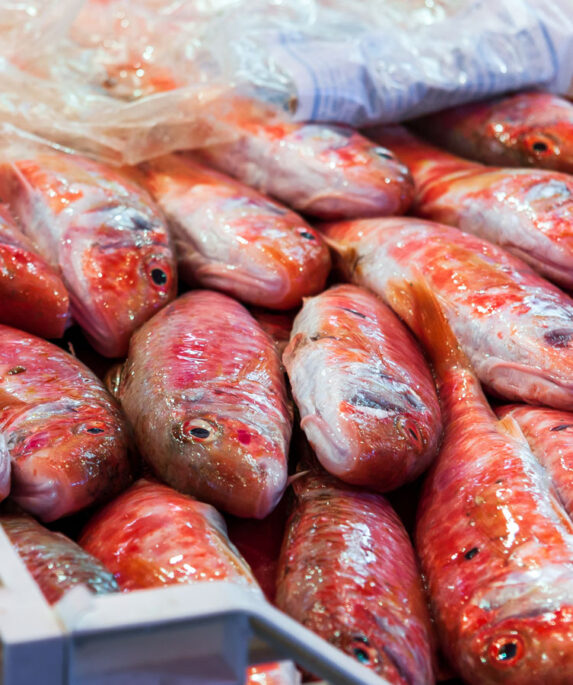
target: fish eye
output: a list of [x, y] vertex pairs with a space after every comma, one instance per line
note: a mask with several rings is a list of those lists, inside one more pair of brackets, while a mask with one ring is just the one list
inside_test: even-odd
[[523, 643], [520, 637], [516, 635], [507, 635], [496, 638], [490, 645], [489, 650], [490, 657], [497, 665], [511, 666], [518, 662], [523, 655], [524, 651]]
[[545, 142], [541, 141], [535, 141], [532, 145], [532, 149], [537, 152], [546, 152], [548, 148], [547, 144]]
[[166, 269], [163, 264], [155, 259], [151, 259], [147, 266], [147, 272], [154, 285], [163, 290], [169, 287], [171, 282], [170, 271], [167, 267]]
[[10, 369], [7, 373], [7, 375], [17, 375], [25, 372], [26, 368], [22, 366], [18, 365]]
[[151, 270], [151, 275], [153, 282], [157, 285], [164, 285], [167, 281], [168, 278], [166, 273], [161, 269], [155, 268]]
[[85, 433], [86, 432], [93, 435], [100, 434], [105, 432], [105, 427], [104, 425], [100, 423], [95, 423], [97, 424], [92, 424], [88, 425], [85, 429]]
[[363, 649], [359, 647], [355, 647], [353, 650], [354, 655], [360, 663], [369, 663], [369, 656], [367, 652]]
[[299, 235], [304, 238], [308, 240], [314, 240], [316, 239], [314, 235], [307, 230], [305, 229], [299, 229]]
[[189, 419], [181, 424], [181, 433], [183, 438], [191, 442], [204, 443], [213, 441], [216, 437], [217, 432], [214, 426], [209, 422], [202, 419]]
[[388, 150], [382, 147], [374, 147], [373, 150], [374, 154], [381, 158], [385, 159], [392, 160], [394, 159], [394, 155]]

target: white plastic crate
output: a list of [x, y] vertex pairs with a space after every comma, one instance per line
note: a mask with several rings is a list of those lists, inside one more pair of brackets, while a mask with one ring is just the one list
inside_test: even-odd
[[242, 683], [247, 665], [289, 658], [334, 685], [383, 685], [387, 682], [276, 609], [254, 592], [228, 583], [211, 582], [98, 596], [94, 596], [85, 587], [76, 587], [52, 608], [47, 603], [2, 529], [0, 527], [0, 590], [1, 684], [6, 685], [231, 685]]

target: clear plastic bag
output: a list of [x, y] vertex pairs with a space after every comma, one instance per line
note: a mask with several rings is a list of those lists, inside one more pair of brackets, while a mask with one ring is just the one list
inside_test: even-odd
[[237, 92], [258, 96], [296, 114], [296, 119], [343, 122], [356, 126], [400, 120], [497, 93], [538, 85], [563, 93], [573, 92], [573, 0], [313, 0], [7, 0], [0, 8], [0, 120], [47, 139], [115, 163], [133, 163], [177, 149], [189, 149], [227, 140], [234, 134], [220, 124], [219, 114]]

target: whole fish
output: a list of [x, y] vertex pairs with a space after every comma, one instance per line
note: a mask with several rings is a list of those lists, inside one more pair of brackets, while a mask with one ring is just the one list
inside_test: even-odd
[[396, 286], [413, 310], [413, 327], [431, 356], [438, 379], [446, 432], [440, 453], [426, 481], [419, 507], [415, 539], [443, 650], [465, 683], [471, 684], [564, 685], [573, 681], [573, 523], [548, 485], [546, 475], [529, 448], [517, 424], [510, 416], [498, 421], [484, 397], [479, 382], [459, 346], [431, 290], [414, 280], [412, 286], [404, 282]]
[[573, 103], [551, 93], [531, 91], [455, 107], [411, 122], [416, 130], [428, 137], [431, 141], [448, 149], [453, 153], [491, 165], [518, 167], [533, 166], [573, 174]]
[[338, 285], [306, 301], [295, 319], [289, 343], [282, 358], [290, 380], [293, 395], [301, 416], [301, 426], [324, 469], [346, 482], [382, 491], [392, 490], [414, 479], [427, 468], [436, 453], [441, 431], [439, 404], [431, 374], [423, 356], [409, 332], [390, 309], [376, 296], [361, 288], [351, 285]]
[[42, 337], [51, 338], [61, 338], [68, 322], [69, 298], [65, 286], [58, 275], [37, 252], [29, 239], [22, 234], [5, 208], [0, 205], [0, 323], [18, 328]]
[[0, 166], [0, 199], [9, 204], [25, 234], [34, 241], [43, 257], [55, 268], [59, 270], [70, 295], [72, 315], [98, 352], [109, 357], [125, 355], [131, 333], [156, 311], [174, 297], [176, 292], [175, 262], [163, 217], [146, 192], [120, 172], [83, 157], [53, 152], [3, 162]]
[[568, 289], [573, 289], [573, 179], [570, 175], [547, 170], [495, 168], [488, 167], [453, 156], [419, 140], [400, 127], [386, 127], [372, 132], [373, 138], [387, 145], [409, 165], [416, 184], [415, 213], [419, 216], [454, 226], [499, 245], [526, 261], [541, 274]]
[[141, 479], [105, 507], [89, 521], [78, 542], [87, 552], [101, 561], [114, 575], [121, 589], [126, 591], [184, 583], [188, 584], [203, 581], [225, 581], [259, 589], [246, 562], [228, 539], [224, 519], [213, 507], [177, 492], [161, 484]]
[[526, 438], [531, 450], [548, 475], [557, 493], [559, 498], [569, 515], [573, 517], [573, 413], [540, 407], [532, 407], [515, 405], [496, 408], [497, 417], [510, 416], [518, 425]]
[[418, 685], [434, 683], [432, 660], [432, 637], [430, 621], [412, 544], [398, 517], [383, 497], [345, 485], [331, 476], [311, 470], [294, 480], [295, 506], [288, 523], [277, 574], [277, 606], [307, 627], [396, 685]]
[[407, 324], [411, 323], [411, 312], [400, 299], [393, 298], [393, 279], [410, 280], [417, 271], [421, 272], [441, 303], [453, 331], [481, 381], [492, 391], [505, 398], [573, 410], [573, 300], [557, 288], [534, 273], [525, 263], [486, 241], [446, 226], [411, 218], [385, 218], [337, 223], [324, 226], [326, 240], [338, 256], [339, 264], [349, 279], [379, 294]]
[[49, 603], [54, 604], [70, 589], [78, 585], [84, 585], [96, 594], [104, 594], [118, 591], [119, 588], [112, 574], [94, 557], [85, 552], [79, 545], [61, 533], [48, 530], [29, 516], [2, 515], [0, 519], [0, 524]]
[[272, 340], [241, 305], [227, 296], [210, 291], [192, 291], [180, 297], [157, 314], [134, 334], [120, 381], [116, 383], [117, 395], [134, 430], [136, 442], [141, 454], [163, 481], [179, 490], [194, 495], [237, 516], [263, 518], [275, 507], [286, 486], [288, 448], [291, 430], [291, 421], [280, 359]]
[[220, 123], [233, 139], [229, 142], [214, 145], [201, 149], [198, 156], [209, 164], [266, 194], [271, 195], [300, 212], [327, 220], [404, 213], [410, 205], [413, 198], [413, 183], [407, 168], [387, 149], [377, 146], [350, 128], [339, 126], [294, 123], [270, 106], [258, 101], [238, 97], [231, 100], [226, 111], [221, 113]]
[[302, 297], [321, 292], [330, 268], [329, 253], [319, 234], [297, 215], [246, 186], [188, 158], [170, 155], [143, 164], [144, 182], [167, 216], [177, 249], [180, 273], [188, 284], [220, 290], [245, 302], [274, 309], [288, 309], [301, 304]]
[[131, 478], [131, 469], [127, 454], [127, 431], [120, 411], [97, 377], [77, 359], [49, 342], [9, 327], [0, 326], [0, 433], [12, 464], [12, 497], [24, 509], [45, 521], [55, 520], [113, 496], [127, 486]]
[[246, 685], [300, 685], [301, 681], [301, 677], [294, 664], [288, 661], [282, 661], [273, 663], [263, 664], [251, 667], [247, 670]]

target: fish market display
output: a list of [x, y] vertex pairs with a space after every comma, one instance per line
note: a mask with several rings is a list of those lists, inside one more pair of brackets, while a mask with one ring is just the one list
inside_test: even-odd
[[112, 574], [94, 557], [85, 552], [79, 545], [61, 533], [50, 531], [30, 517], [10, 515], [1, 515], [0, 522], [1, 526], [37, 583], [48, 602], [53, 605], [70, 589], [78, 585], [84, 585], [96, 594], [102, 594], [119, 591], [118, 586]]
[[177, 250], [180, 273], [188, 284], [220, 290], [245, 302], [274, 309], [289, 309], [300, 304], [303, 296], [315, 294], [323, 288], [330, 266], [328, 250], [317, 232], [297, 215], [246, 186], [188, 158], [171, 155], [143, 165], [145, 183], [168, 217]]
[[573, 300], [533, 272], [527, 265], [498, 247], [456, 229], [430, 222], [409, 218], [383, 218], [336, 223], [323, 227], [327, 241], [337, 255], [339, 264], [348, 278], [380, 295], [406, 323], [411, 324], [411, 310], [395, 294], [395, 283], [410, 279], [418, 272], [422, 273], [442, 305], [453, 331], [481, 381], [491, 390], [503, 398], [573, 410]]
[[514, 419], [508, 416], [498, 421], [485, 399], [479, 383], [448, 324], [433, 293], [423, 283], [414, 281], [412, 286], [405, 282], [401, 295], [413, 310], [413, 327], [430, 354], [437, 375], [446, 431], [438, 458], [427, 479], [417, 513], [416, 543], [443, 651], [464, 681], [471, 684], [559, 685], [573, 681], [573, 523], [549, 486], [545, 475]]
[[111, 497], [127, 486], [131, 477], [127, 451], [127, 434], [123, 418], [117, 406], [95, 375], [77, 359], [47, 341], [8, 327], [0, 326], [0, 441], [9, 456], [12, 466], [11, 496], [25, 510], [46, 521], [51, 521]]
[[97, 351], [109, 358], [126, 354], [130, 334], [157, 310], [176, 295], [175, 263], [163, 217], [146, 192], [119, 172], [86, 158], [53, 152], [3, 162], [0, 166], [0, 199], [9, 204], [25, 234], [37, 245], [39, 251], [51, 265], [59, 270], [70, 295], [72, 315]]
[[182, 296], [162, 310], [136, 332], [132, 338], [128, 357], [117, 388], [117, 395], [134, 430], [136, 443], [142, 455], [163, 480], [180, 491], [194, 495], [237, 516], [263, 518], [274, 508], [286, 487], [287, 471], [286, 459], [291, 430], [291, 421], [279, 356], [272, 340], [241, 305], [227, 296], [210, 291], [193, 291]]
[[424, 117], [414, 122], [416, 130], [427, 136], [432, 141], [459, 155], [492, 165], [518, 167], [531, 166], [573, 173], [573, 103], [553, 94], [544, 92], [524, 92], [487, 101], [462, 105]]
[[60, 338], [63, 334], [69, 318], [69, 298], [65, 286], [56, 272], [39, 256], [30, 240], [22, 234], [5, 208], [0, 205], [0, 323], [22, 329], [39, 336], [49, 338]]
[[383, 497], [347, 486], [328, 475], [311, 471], [293, 481], [296, 503], [287, 527], [277, 575], [277, 606], [307, 627], [396, 685], [420, 685], [433, 683], [431, 626], [412, 545], [399, 519]]
[[256, 588], [257, 584], [248, 566], [228, 539], [224, 519], [213, 507], [177, 492], [161, 484], [141, 479], [98, 513], [87, 525], [80, 538], [81, 547], [98, 559], [113, 573], [121, 589], [125, 591], [183, 583], [206, 581], [225, 581]]
[[431, 374], [419, 349], [410, 334], [392, 311], [376, 296], [354, 285], [339, 285], [307, 300], [294, 322], [289, 345], [284, 352], [283, 359], [301, 418], [301, 425], [323, 468], [344, 481], [382, 491], [392, 490], [420, 475], [435, 456], [441, 431], [439, 404]]
[[546, 472], [557, 492], [559, 498], [569, 515], [573, 517], [573, 414], [543, 407], [534, 407], [511, 405], [498, 408], [496, 412], [499, 418], [510, 416], [519, 426], [528, 442], [531, 450]]
[[213, 145], [200, 151], [200, 159], [264, 193], [271, 195], [300, 212], [327, 220], [405, 213], [413, 198], [413, 184], [407, 168], [387, 149], [377, 146], [348, 127], [294, 123], [263, 103], [235, 97], [221, 121], [235, 138], [230, 142]]
[[573, 289], [573, 178], [567, 174], [539, 169], [513, 169], [488, 167], [453, 156], [419, 140], [400, 127], [388, 127], [372, 131], [373, 137], [382, 144], [387, 145], [408, 164], [416, 183], [415, 213], [422, 217], [454, 226], [504, 247], [527, 262], [541, 274], [568, 289]]

